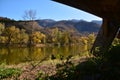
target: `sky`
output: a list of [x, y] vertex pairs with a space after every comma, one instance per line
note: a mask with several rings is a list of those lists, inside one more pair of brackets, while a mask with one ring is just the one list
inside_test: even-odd
[[72, 20], [70, 19], [84, 20], [88, 21], [95, 20], [102, 20], [102, 19], [98, 17], [93, 15], [77, 9], [72, 7], [70, 7], [66, 5], [61, 4], [50, 0], [0, 0], [0, 17], [6, 17], [16, 20], [23, 20], [23, 17], [25, 13], [25, 11], [32, 10], [36, 11], [36, 15], [37, 19], [53, 19], [57, 21], [60, 20]]

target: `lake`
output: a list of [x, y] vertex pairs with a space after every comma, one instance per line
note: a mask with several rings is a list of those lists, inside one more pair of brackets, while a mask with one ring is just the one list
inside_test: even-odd
[[12, 47], [1, 47], [0, 50], [0, 64], [3, 63], [10, 65], [13, 64], [17, 64], [21, 63], [26, 62], [34, 61], [47, 60], [51, 58], [51, 55], [53, 55], [57, 58], [60, 58], [61, 55], [64, 59], [65, 58], [70, 55], [79, 55], [83, 54], [87, 51], [85, 46], [65, 46], [57, 47], [59, 46], [55, 46], [53, 47], [26, 47], [22, 48]]

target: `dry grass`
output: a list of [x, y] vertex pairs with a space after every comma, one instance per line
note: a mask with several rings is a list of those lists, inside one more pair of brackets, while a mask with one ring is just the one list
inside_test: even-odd
[[[40, 62], [42, 61], [30, 62], [23, 63], [16, 65], [4, 65], [5, 68], [17, 68], [22, 70], [22, 73], [20, 75], [17, 79], [22, 80], [26, 79], [29, 80], [35, 80], [39, 75], [38, 74], [42, 73], [44, 75], [50, 76], [56, 74], [56, 64], [63, 64], [61, 63], [65, 61], [66, 60], [53, 59], [55, 60], [50, 60], [44, 61]], [[89, 58], [85, 56], [81, 57], [79, 56], [75, 56], [71, 58], [71, 62], [72, 61], [76, 64], [82, 62], [86, 60], [86, 58]]]

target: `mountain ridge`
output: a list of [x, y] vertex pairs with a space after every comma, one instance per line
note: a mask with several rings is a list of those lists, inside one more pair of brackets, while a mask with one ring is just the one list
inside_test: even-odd
[[95, 20], [90, 22], [82, 20], [63, 20], [57, 21], [53, 20], [49, 20], [49, 21], [48, 23], [48, 19], [46, 20], [37, 20], [37, 21], [39, 25], [44, 27], [47, 28], [57, 27], [60, 28], [66, 29], [70, 30], [67, 28], [73, 29], [79, 32], [88, 32], [89, 33], [94, 32], [98, 32], [99, 29], [102, 23], [101, 21], [97, 21]]
[[46, 29], [47, 28], [49, 29], [54, 28], [56, 27], [62, 31], [65, 31], [77, 33], [90, 33], [94, 32], [97, 33], [102, 23], [102, 21], [100, 21], [94, 20], [90, 22], [83, 20], [78, 20], [74, 19], [70, 20], [63, 20], [57, 21], [50, 19], [35, 20], [33, 21], [23, 21], [25, 20], [20, 21], [22, 20], [18, 21], [12, 20], [9, 18], [0, 17], [0, 22], [4, 22], [6, 24], [4, 25], [11, 26], [17, 26], [15, 27], [26, 29], [28, 32], [32, 30], [33, 28], [30, 26], [34, 24], [34, 30], [41, 31], [42, 28], [42, 31]]

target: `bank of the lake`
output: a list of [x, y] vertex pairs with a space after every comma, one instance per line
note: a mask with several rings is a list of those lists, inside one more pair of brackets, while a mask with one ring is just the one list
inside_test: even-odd
[[45, 59], [43, 60], [47, 60], [51, 58], [51, 55], [53, 55], [58, 59], [62, 58], [61, 57], [65, 59], [66, 57], [70, 55], [74, 56], [77, 55], [81, 55], [88, 52], [88, 50], [86, 50], [86, 46], [83, 46], [75, 45], [73, 46], [54, 46], [38, 47], [0, 47], [0, 63], [5, 63], [9, 65], [22, 63], [25, 62], [35, 61], [39, 61]]
[[[0, 65], [0, 71], [1, 69], [5, 69], [7, 70], [6, 73], [3, 72], [0, 73], [0, 78], [2, 80], [2, 79], [5, 80], [3, 79], [8, 80], [17, 80], [15, 79], [20, 80], [36, 80], [38, 77], [40, 80], [40, 76], [42, 80], [44, 80], [45, 77], [51, 76], [56, 74], [57, 73], [57, 69], [56, 65], [59, 64], [66, 64], [67, 60], [67, 59], [62, 60], [58, 59], [51, 59], [49, 60], [43, 61], [39, 61], [33, 62], [35, 61], [30, 62], [22, 63], [15, 65], [16, 64], [12, 65], [8, 65], [4, 64], [4, 63]], [[75, 64], [73, 65], [77, 65], [78, 63], [86, 61], [90, 56], [87, 54], [86, 54], [82, 56], [81, 57], [77, 55], [78, 56], [71, 56], [69, 60], [71, 60], [69, 61]], [[7, 74], [9, 71], [9, 69], [13, 69], [13, 73], [11, 70], [11, 73]], [[1, 73], [4, 73], [5, 75], [6, 76], [2, 75], [1, 74]], [[14, 72], [15, 71], [17, 72]]]

